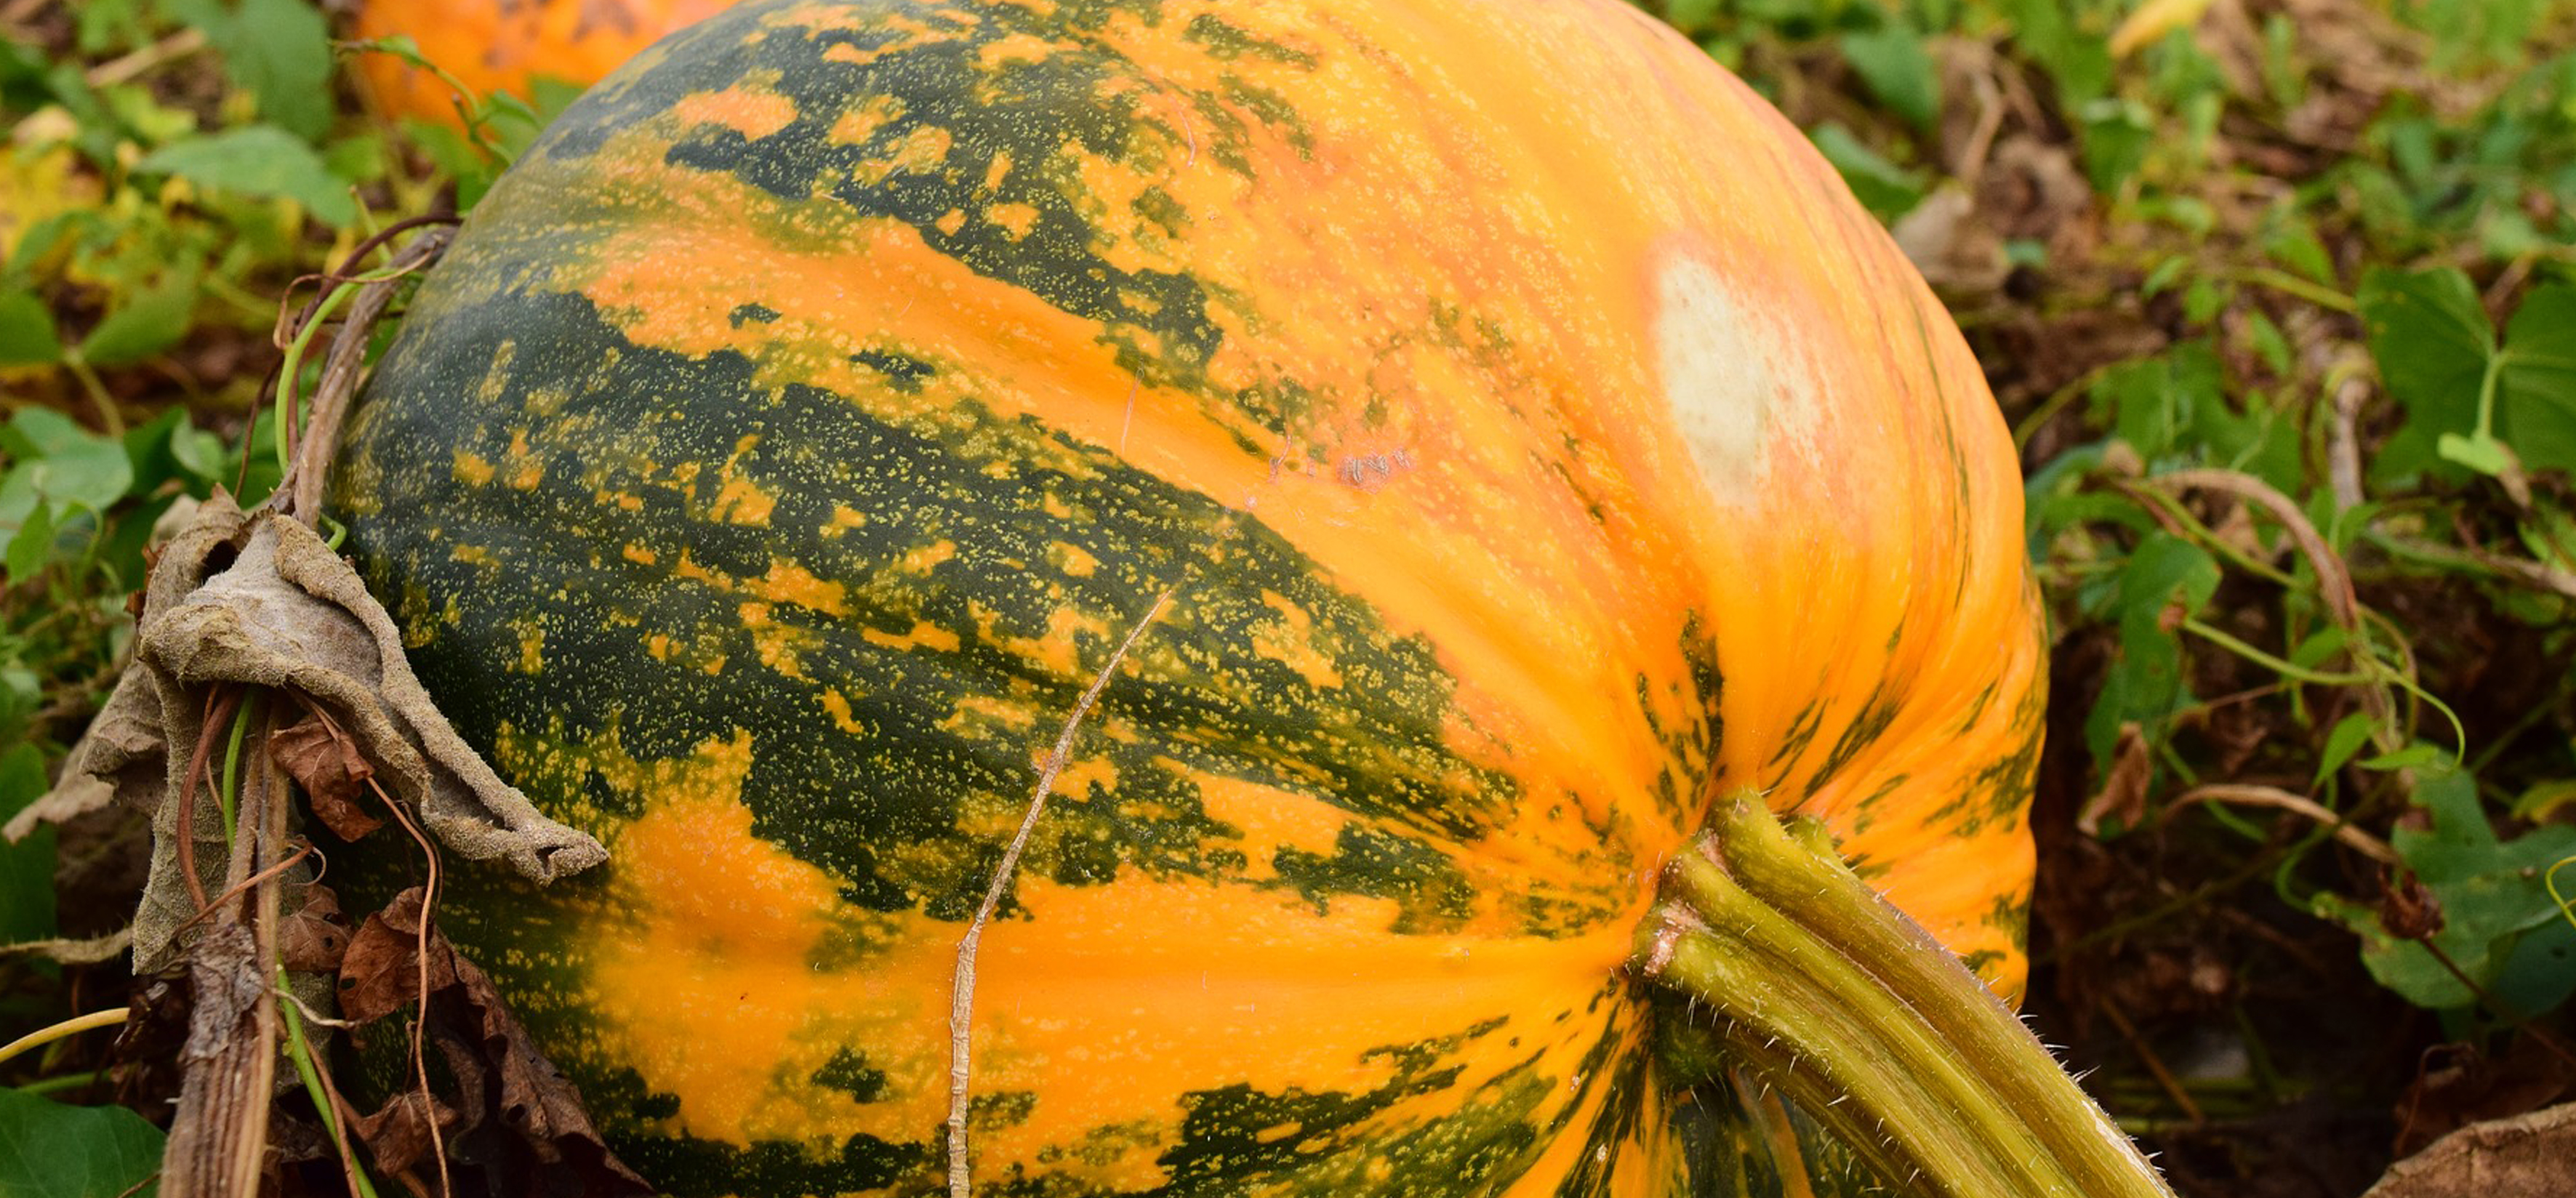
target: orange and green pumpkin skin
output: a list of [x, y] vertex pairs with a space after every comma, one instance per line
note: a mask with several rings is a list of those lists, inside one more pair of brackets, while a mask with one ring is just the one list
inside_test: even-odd
[[1611, 1], [791, 0], [740, 7], [657, 46], [568, 111], [475, 211], [373, 380], [336, 475], [335, 513], [450, 716], [539, 804], [608, 844], [608, 867], [544, 891], [471, 870], [450, 887], [442, 923], [499, 978], [630, 1161], [677, 1194], [927, 1193], [943, 1187], [950, 981], [956, 946], [1078, 697], [1159, 603], [1078, 731], [983, 950], [974, 1001], [973, 1175], [989, 1193], [1674, 1194], [1785, 1185], [1656, 1066], [1657, 1009], [1624, 967], [1659, 874], [1724, 787], [1825, 818], [1863, 874], [2010, 994], [2031, 860], [2022, 814], [2039, 734], [2042, 659], [2012, 449], [1970, 355], [1933, 297], [1796, 130], [1683, 39]]
[[[348, 28], [352, 39], [411, 38], [423, 57], [478, 93], [506, 93], [529, 100], [535, 80], [542, 78], [587, 87], [668, 33], [717, 13], [738, 0], [360, 0], [351, 10]], [[458, 99], [451, 83], [390, 53], [363, 53], [354, 60], [363, 91], [383, 115], [459, 124]]]

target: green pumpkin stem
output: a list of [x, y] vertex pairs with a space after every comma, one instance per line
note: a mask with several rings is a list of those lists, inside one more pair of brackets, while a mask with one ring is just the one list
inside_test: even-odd
[[1907, 1188], [1953, 1198], [2067, 1195], [2083, 1198], [2172, 1198], [2158, 1174], [2009, 1009], [1946, 948], [1849, 870], [1818, 826], [1784, 827], [1753, 791], [1737, 791], [1721, 798], [1706, 838], [1669, 868], [1665, 900], [1640, 930], [1639, 966], [1646, 975], [1715, 1009], [1745, 1059]]

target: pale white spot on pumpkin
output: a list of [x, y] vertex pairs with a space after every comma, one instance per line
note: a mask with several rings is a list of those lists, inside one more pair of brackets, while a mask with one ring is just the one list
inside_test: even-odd
[[1765, 493], [1764, 482], [1783, 455], [1805, 456], [1823, 404], [1809, 345], [1797, 326], [1745, 299], [1709, 264], [1689, 254], [1675, 254], [1658, 265], [1653, 326], [1659, 379], [1678, 426], [1714, 499], [1733, 506], [1751, 506]]

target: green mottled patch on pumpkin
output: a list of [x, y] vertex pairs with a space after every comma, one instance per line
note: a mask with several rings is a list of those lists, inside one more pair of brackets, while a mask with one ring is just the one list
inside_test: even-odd
[[882, 1071], [868, 1066], [864, 1056], [846, 1047], [835, 1051], [832, 1057], [812, 1074], [811, 1080], [815, 1085], [843, 1092], [859, 1103], [876, 1102], [884, 1093], [887, 1077]]
[[1211, 57], [1228, 61], [1248, 55], [1274, 62], [1312, 70], [1319, 62], [1314, 54], [1261, 36], [1211, 13], [1203, 13], [1192, 18], [1183, 31], [1184, 39], [1204, 45]]
[[[1116, 795], [1076, 790], [1052, 808], [1025, 871], [1076, 884], [1107, 883], [1129, 868], [1154, 876], [1234, 874], [1275, 854], [1206, 814], [1187, 769], [1320, 797], [1442, 856], [1511, 817], [1520, 798], [1511, 774], [1456, 755], [1448, 674], [1421, 642], [1393, 634], [1260, 523], [1023, 419], [997, 420], [968, 400], [913, 428], [885, 422], [848, 398], [796, 384], [765, 393], [733, 354], [694, 359], [629, 345], [579, 297], [526, 294], [449, 310], [425, 295], [406, 337], [436, 335], [451, 348], [435, 361], [396, 353], [353, 432], [353, 450], [374, 462], [378, 498], [403, 510], [444, 512], [434, 529], [361, 522], [350, 547], [386, 593], [443, 596], [456, 618], [411, 622], [419, 667], [469, 738], [489, 746], [515, 735], [531, 793], [588, 827], [634, 806], [544, 762], [577, 759], [605, 735], [636, 761], [672, 760], [740, 727], [755, 738], [748, 793], [757, 833], [841, 878], [852, 902], [960, 919], [973, 909], [1035, 777], [1029, 746], [1068, 709], [1143, 597], [1169, 589], [1176, 599], [1074, 749], [1120, 779]], [[559, 392], [554, 423], [458, 427], [440, 408], [461, 375], [481, 376], [504, 338], [519, 344], [504, 390]], [[1603, 877], [1598, 888], [1483, 897], [1610, 915], [1622, 902], [1615, 844], [1546, 877]], [[1309, 643], [1333, 662], [1343, 684], [1320, 689], [1255, 647], [1282, 634], [1271, 594], [1309, 614]], [[526, 486], [466, 486], [447, 466], [456, 451], [527, 462]], [[1308, 869], [1287, 884], [1312, 897], [1362, 883], [1364, 872]], [[513, 562], [531, 584], [499, 588], [454, 551]], [[1447, 926], [1464, 901], [1455, 883], [1436, 888], [1422, 927]], [[1707, 757], [1711, 732], [1677, 729], [1678, 766]], [[1126, 722], [1169, 730], [1159, 746], [1113, 735]], [[581, 671], [527, 669], [539, 629], [543, 660], [582, 661]], [[1069, 544], [1091, 563], [1085, 573], [1047, 569]]]
[[1857, 712], [1848, 721], [1806, 784], [1812, 789], [1821, 789], [1864, 751], [1882, 738], [1904, 708], [1905, 695], [1889, 680], [1881, 679], [1873, 685]]

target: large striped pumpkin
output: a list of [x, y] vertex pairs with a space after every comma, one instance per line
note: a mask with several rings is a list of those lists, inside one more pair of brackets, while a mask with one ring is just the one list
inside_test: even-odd
[[611, 847], [604, 871], [542, 892], [474, 873], [450, 888], [445, 926], [492, 968], [635, 1164], [679, 1193], [919, 1192], [941, 1185], [953, 953], [1079, 696], [1106, 670], [983, 950], [974, 1003], [974, 1177], [994, 1192], [1668, 1193], [1714, 1167], [1654, 1038], [1669, 1027], [1624, 968], [1658, 873], [1725, 785], [1825, 818], [1865, 877], [2012, 993], [2030, 861], [2022, 813], [2039, 733], [2042, 666], [2012, 451], [1974, 362], [1933, 296], [1793, 127], [1685, 40], [1611, 0], [776, 0], [734, 10], [656, 46], [574, 106], [476, 210], [373, 380], [334, 485], [351, 544], [449, 714], [534, 799]]

